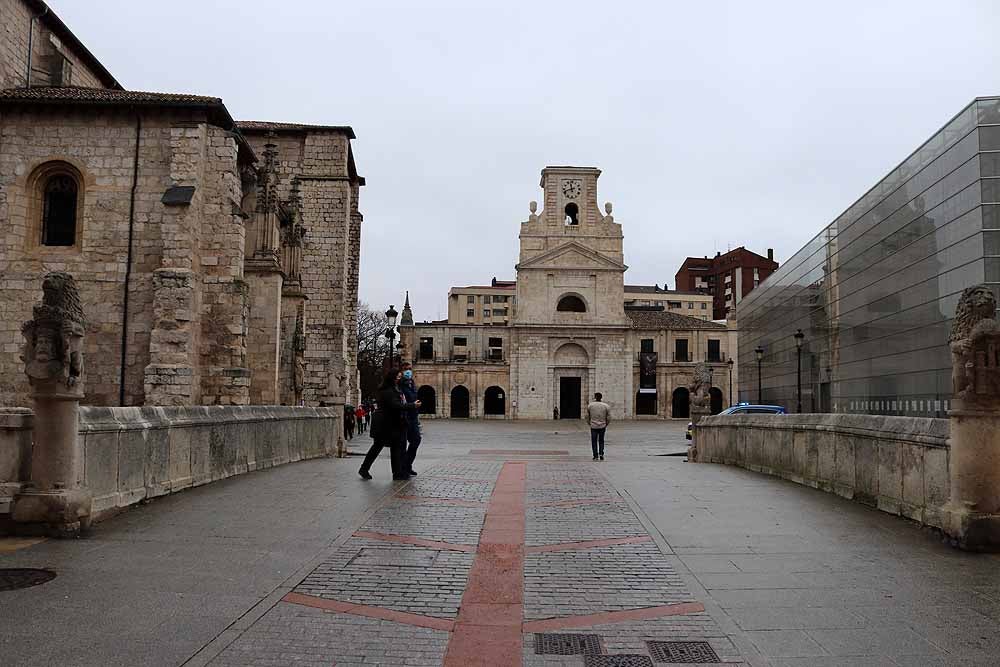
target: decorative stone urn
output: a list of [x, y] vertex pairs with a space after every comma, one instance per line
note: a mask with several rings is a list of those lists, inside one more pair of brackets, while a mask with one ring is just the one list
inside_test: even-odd
[[84, 368], [82, 348], [85, 320], [74, 279], [69, 273], [51, 272], [44, 277], [42, 302], [33, 307], [33, 319], [22, 324], [22, 333], [25, 339], [22, 357], [32, 390], [34, 409], [34, 430], [29, 481], [14, 498], [11, 514], [18, 533], [43, 534], [60, 537], [77, 535], [90, 524], [91, 496], [80, 484], [82, 473], [77, 441], [79, 404], [84, 395]]
[[944, 530], [959, 548], [977, 551], [1000, 551], [1000, 326], [995, 319], [996, 299], [988, 287], [981, 285], [966, 289], [961, 296], [949, 341], [952, 358], [953, 395], [950, 416], [950, 499], [944, 514]]

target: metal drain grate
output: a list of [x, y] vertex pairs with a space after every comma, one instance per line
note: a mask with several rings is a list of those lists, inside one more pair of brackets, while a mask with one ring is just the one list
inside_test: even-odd
[[0, 591], [7, 591], [21, 589], [43, 584], [55, 578], [56, 574], [50, 570], [38, 569], [0, 569]]
[[654, 641], [648, 641], [647, 646], [655, 662], [660, 663], [717, 663], [721, 662], [717, 654], [708, 642], [700, 641], [676, 641], [672, 642]]
[[655, 667], [648, 656], [636, 654], [619, 654], [617, 655], [587, 655], [585, 658], [585, 667]]
[[539, 655], [595, 655], [601, 653], [600, 636], [593, 634], [559, 634], [537, 633], [534, 635], [535, 641], [535, 653]]

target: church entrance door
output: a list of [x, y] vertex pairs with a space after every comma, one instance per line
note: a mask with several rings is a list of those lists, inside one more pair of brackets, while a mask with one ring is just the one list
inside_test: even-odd
[[581, 419], [581, 378], [577, 377], [562, 377], [560, 380], [560, 395], [559, 399], [561, 419]]

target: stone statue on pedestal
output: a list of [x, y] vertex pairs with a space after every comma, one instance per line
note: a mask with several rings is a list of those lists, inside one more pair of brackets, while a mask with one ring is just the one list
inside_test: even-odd
[[691, 421], [696, 424], [701, 418], [711, 413], [711, 401], [710, 392], [712, 380], [711, 368], [704, 362], [695, 365], [693, 380], [689, 386]]
[[32, 390], [35, 416], [30, 480], [14, 498], [12, 517], [19, 533], [75, 536], [90, 523], [91, 495], [77, 483], [82, 478], [77, 440], [79, 403], [83, 396], [83, 338], [86, 324], [75, 281], [69, 273], [53, 272], [46, 275], [42, 283], [43, 301], [33, 308], [33, 319], [22, 325], [25, 342], [22, 357]]
[[995, 318], [996, 298], [988, 286], [980, 285], [965, 289], [958, 304], [949, 343], [952, 360], [953, 397], [951, 402], [949, 447], [950, 499], [945, 508], [944, 529], [958, 547], [971, 550], [1000, 550], [1000, 460], [1000, 327]]

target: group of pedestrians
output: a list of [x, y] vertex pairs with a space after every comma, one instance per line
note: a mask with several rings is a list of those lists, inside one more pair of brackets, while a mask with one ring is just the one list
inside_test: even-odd
[[405, 362], [402, 366], [402, 370], [393, 368], [385, 374], [377, 394], [377, 409], [373, 412], [370, 430], [373, 443], [367, 453], [358, 474], [365, 480], [371, 480], [370, 468], [383, 449], [389, 447], [393, 480], [405, 480], [416, 475], [413, 465], [421, 439], [419, 416], [421, 402], [418, 398], [411, 363]]

